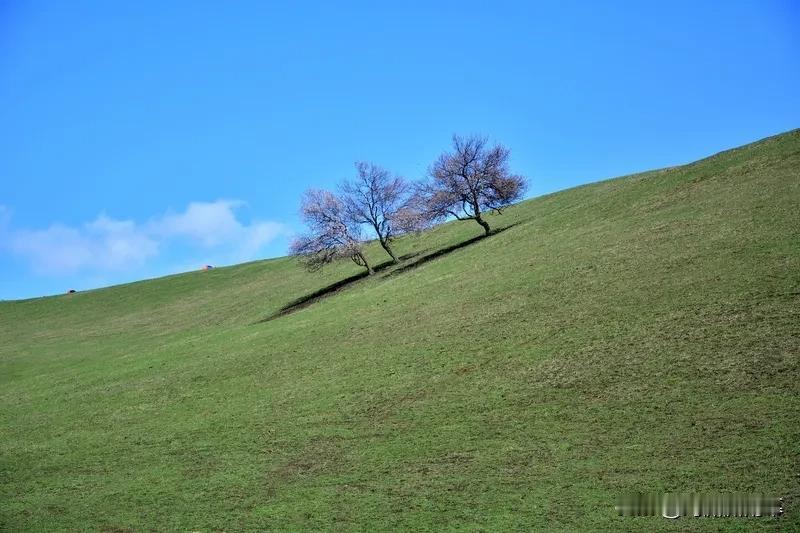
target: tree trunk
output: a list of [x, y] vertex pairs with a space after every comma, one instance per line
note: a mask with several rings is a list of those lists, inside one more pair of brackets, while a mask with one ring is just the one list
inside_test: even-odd
[[482, 226], [485, 232], [485, 234], [487, 237], [490, 233], [490, 227], [488, 223], [479, 215], [478, 214], [475, 218], [476, 222]]
[[391, 258], [393, 263], [397, 264], [399, 262], [398, 259], [392, 250], [387, 240], [379, 239], [380, 243], [383, 249], [389, 254]]
[[351, 256], [351, 260], [356, 264], [363, 267], [367, 270], [368, 275], [374, 274], [374, 270], [369, 264], [363, 254], [358, 252]]
[[363, 265], [367, 270], [368, 275], [370, 275], [374, 274], [374, 271], [370, 264], [367, 261], [363, 254], [359, 254], [360, 259], [363, 263]]

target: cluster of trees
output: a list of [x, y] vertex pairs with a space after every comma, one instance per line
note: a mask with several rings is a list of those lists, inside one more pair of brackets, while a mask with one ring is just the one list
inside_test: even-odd
[[399, 261], [392, 247], [393, 239], [404, 233], [421, 230], [437, 222], [451, 217], [461, 220], [475, 220], [489, 236], [491, 229], [484, 216], [487, 212], [498, 212], [521, 198], [526, 186], [526, 178], [511, 173], [508, 166], [509, 150], [500, 144], [490, 145], [485, 137], [477, 136], [462, 137], [454, 135], [452, 150], [444, 152], [429, 168], [427, 178], [420, 183], [412, 183], [376, 165], [366, 162], [356, 162], [357, 177], [343, 182], [335, 193], [323, 190], [307, 190], [302, 200], [301, 215], [309, 230], [291, 244], [290, 254], [298, 257], [310, 270], [316, 270], [335, 260], [346, 258], [363, 267], [371, 274], [373, 270], [363, 251], [365, 236], [375, 237], [394, 263]]

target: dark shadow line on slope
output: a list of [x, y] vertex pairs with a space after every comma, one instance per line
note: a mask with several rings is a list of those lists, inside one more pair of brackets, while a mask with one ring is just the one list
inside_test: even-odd
[[[270, 321], [307, 307], [368, 277], [368, 273], [364, 271], [343, 279], [296, 299], [283, 307], [273, 314], [256, 322], [258, 324]], [[421, 257], [415, 261], [399, 267], [389, 272], [388, 277], [403, 273], [442, 256], [475, 243], [483, 239], [497, 234], [516, 225], [516, 223], [492, 231], [487, 235], [481, 235], [456, 244], [443, 248], [432, 253]], [[390, 260], [378, 265], [373, 269], [376, 274], [395, 265]], [[419, 253], [402, 255], [399, 260], [404, 261], [420, 255]]]
[[515, 223], [490, 231], [489, 235], [483, 234], [450, 246], [445, 247], [430, 254], [426, 255], [415, 261], [399, 267], [389, 272], [388, 276], [392, 276], [404, 273], [410, 270], [418, 267], [426, 263], [487, 238], [498, 234], [519, 224]]
[[[257, 323], [264, 323], [309, 306], [319, 300], [342, 290], [346, 287], [366, 278], [369, 276], [368, 272], [363, 271], [356, 274], [340, 280], [294, 300], [281, 308], [273, 314], [256, 322]], [[390, 260], [373, 267], [375, 273], [382, 271], [393, 264]]]

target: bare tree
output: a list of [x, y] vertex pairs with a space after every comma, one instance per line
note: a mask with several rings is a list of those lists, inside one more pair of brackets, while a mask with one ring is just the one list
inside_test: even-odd
[[[414, 191], [404, 204], [397, 212], [394, 218], [394, 225], [398, 233], [417, 233], [429, 228], [436, 222], [428, 215], [426, 205], [423, 198]], [[410, 189], [415, 190], [414, 185]]]
[[463, 137], [453, 135], [453, 152], [444, 152], [429, 169], [430, 181], [420, 186], [418, 192], [418, 199], [428, 217], [432, 219], [440, 219], [452, 216], [459, 220], [474, 220], [483, 227], [487, 236], [490, 232], [490, 226], [482, 216], [488, 211], [501, 213], [502, 209], [521, 198], [526, 186], [526, 180], [522, 176], [511, 174], [508, 168], [509, 150], [500, 144], [489, 147], [485, 137], [475, 136]]
[[411, 221], [405, 217], [404, 207], [409, 195], [409, 186], [403, 178], [393, 175], [387, 170], [368, 162], [356, 162], [357, 177], [353, 180], [344, 181], [340, 187], [340, 195], [351, 223], [368, 225], [374, 232], [381, 246], [389, 255], [395, 264], [399, 261], [391, 247], [391, 243], [398, 234], [408, 230]]
[[344, 203], [331, 192], [319, 190], [307, 190], [304, 196], [301, 207], [302, 218], [309, 228], [310, 232], [295, 239], [290, 248], [291, 255], [299, 257], [309, 270], [316, 271], [335, 260], [342, 258], [349, 258], [355, 263], [365, 268], [370, 275], [374, 272], [367, 260], [361, 245], [362, 240], [358, 225], [351, 224]]

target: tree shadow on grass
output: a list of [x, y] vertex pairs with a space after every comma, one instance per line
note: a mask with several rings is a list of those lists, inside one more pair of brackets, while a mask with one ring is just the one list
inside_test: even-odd
[[[256, 322], [261, 323], [267, 322], [307, 307], [324, 298], [341, 291], [356, 283], [369, 277], [367, 272], [363, 271], [326, 286], [292, 301], [273, 314]], [[412, 262], [404, 264], [390, 271], [386, 276], [393, 276], [401, 274], [428, 262], [502, 232], [516, 225], [516, 223], [492, 231], [487, 235], [481, 235], [422, 256]], [[376, 274], [395, 265], [391, 261], [387, 261], [372, 268]], [[419, 256], [421, 252], [403, 255], [399, 258], [402, 263]]]
[[[256, 322], [261, 323], [273, 320], [279, 317], [293, 312], [309, 306], [317, 301], [341, 290], [369, 276], [368, 272], [364, 271], [340, 280], [294, 300], [281, 308], [272, 315]], [[372, 268], [377, 273], [386, 269], [393, 265], [392, 261], [387, 261]], [[400, 258], [402, 260], [418, 254], [409, 254]]]
[[345, 287], [359, 281], [368, 276], [368, 272], [364, 271], [338, 281], [299, 298], [282, 307], [272, 315], [271, 315], [257, 322], [261, 323], [269, 321], [298, 310], [308, 306], [323, 298], [341, 290]]
[[419, 266], [457, 250], [463, 248], [487, 238], [498, 234], [517, 225], [516, 223], [490, 231], [488, 235], [483, 234], [453, 245], [441, 249], [423, 256], [415, 261], [402, 265], [388, 273], [388, 277], [404, 273]]

